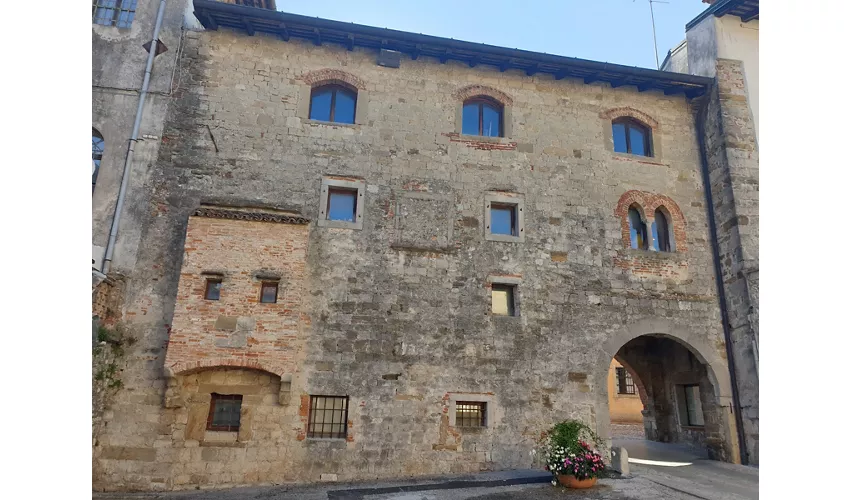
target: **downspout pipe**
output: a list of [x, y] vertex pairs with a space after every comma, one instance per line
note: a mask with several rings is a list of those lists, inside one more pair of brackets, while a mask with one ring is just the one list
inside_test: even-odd
[[696, 117], [696, 126], [705, 196], [707, 208], [715, 278], [718, 294], [725, 345], [732, 392], [732, 408], [735, 418], [741, 463], [746, 466], [749, 461], [744, 432], [734, 354], [731, 334], [729, 317], [723, 280], [719, 246], [713, 201], [705, 140], [705, 120], [709, 101], [715, 88], [713, 84], [702, 98]]
[[160, 0], [150, 49], [146, 64], [144, 76], [134, 123], [124, 164], [122, 179], [114, 213], [108, 241], [102, 266], [102, 274], [108, 274], [111, 266], [117, 237], [118, 229], [130, 176], [130, 172], [134, 155], [135, 146], [137, 142], [141, 123], [143, 116], [144, 105], [148, 91], [153, 63], [156, 55], [159, 35], [165, 11], [166, 0]]

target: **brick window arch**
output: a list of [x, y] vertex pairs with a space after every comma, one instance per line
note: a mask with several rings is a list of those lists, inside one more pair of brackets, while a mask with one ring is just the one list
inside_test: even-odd
[[637, 156], [654, 157], [661, 157], [659, 136], [660, 132], [660, 126], [658, 121], [650, 115], [632, 107], [619, 107], [603, 111], [599, 115], [603, 122], [606, 129], [606, 146], [609, 151], [620, 154], [632, 154]]
[[508, 137], [512, 136], [511, 112], [513, 100], [510, 96], [499, 90], [488, 86], [480, 85], [470, 85], [458, 89], [453, 95], [457, 102], [456, 107], [456, 133], [470, 136], [493, 137]]
[[[620, 219], [623, 248], [633, 248], [632, 226], [629, 214], [631, 210], [637, 211], [646, 228], [652, 229], [647, 234], [645, 250], [650, 249], [655, 251], [674, 252], [687, 252], [686, 235], [685, 231], [686, 222], [678, 205], [669, 197], [644, 191], [630, 190], [623, 194], [620, 198], [615, 209], [615, 215]], [[666, 224], [668, 240], [662, 243], [662, 237], [658, 235], [660, 224]], [[662, 223], [657, 219], [659, 215], [665, 217]]]
[[364, 123], [368, 107], [368, 94], [364, 80], [356, 76], [338, 69], [325, 68], [308, 72], [300, 76], [299, 80], [303, 82], [299, 90], [299, 101], [297, 114], [300, 118], [336, 124], [360, 124]]

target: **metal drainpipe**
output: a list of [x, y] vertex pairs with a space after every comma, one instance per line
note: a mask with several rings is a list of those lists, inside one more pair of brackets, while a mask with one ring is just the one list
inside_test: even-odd
[[733, 412], [735, 416], [739, 445], [739, 452], [742, 465], [748, 465], [748, 453], [744, 433], [734, 356], [725, 292], [721, 271], [720, 256], [710, 179], [704, 135], [704, 120], [708, 104], [714, 85], [709, 89], [700, 105], [696, 118], [697, 135], [699, 146], [701, 166], [707, 208], [716, 285], [721, 313], [721, 318], [725, 341], [728, 368], [730, 374], [733, 403]]
[[143, 115], [144, 104], [148, 90], [153, 63], [156, 53], [159, 35], [164, 15], [166, 0], [161, 0], [158, 10], [150, 49], [147, 61], [134, 124], [129, 143], [129, 147], [125, 160], [121, 183], [108, 241], [101, 270], [103, 274], [108, 274], [113, 256], [117, 234], [131, 169], [136, 144]]

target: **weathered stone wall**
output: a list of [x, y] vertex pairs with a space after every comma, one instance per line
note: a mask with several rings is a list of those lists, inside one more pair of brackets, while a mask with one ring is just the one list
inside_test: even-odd
[[748, 104], [742, 65], [740, 61], [717, 59], [717, 84], [709, 98], [705, 115], [705, 146], [714, 207], [723, 283], [725, 290], [746, 441], [751, 464], [758, 464], [758, 375], [753, 344], [758, 334], [758, 261], [759, 211], [758, 204], [759, 168], [758, 149], [752, 117]]
[[[145, 332], [124, 376], [127, 389], [118, 394], [107, 426], [95, 450], [97, 489], [148, 489], [264, 481], [316, 481], [323, 472], [354, 479], [472, 471], [529, 466], [532, 440], [556, 420], [576, 416], [607, 433], [606, 373], [614, 350], [602, 346], [630, 324], [665, 325], [665, 334], [687, 337], [714, 361], [725, 356], [709, 246], [698, 150], [690, 103], [684, 97], [543, 76], [422, 59], [403, 61], [400, 70], [376, 66], [374, 52], [221, 31], [187, 34], [182, 64], [188, 70], [169, 113], [158, 160], [146, 183], [151, 203], [138, 203], [130, 209], [144, 215], [138, 259], [127, 293], [127, 316]], [[303, 308], [311, 321], [303, 364], [292, 380], [290, 404], [266, 414], [281, 432], [272, 440], [246, 439], [244, 452], [270, 465], [222, 475], [219, 466], [243, 451], [199, 452], [174, 444], [185, 436], [180, 409], [164, 409], [164, 352], [174, 311], [188, 219], [201, 203], [266, 205], [294, 211], [316, 220], [323, 176], [363, 179], [366, 184], [362, 230], [309, 226]], [[687, 274], [633, 273], [614, 262], [625, 251], [617, 202], [629, 189], [669, 197], [681, 209], [684, 235], [675, 234], [686, 250], [671, 258], [686, 264]], [[305, 74], [329, 68], [351, 74], [358, 85], [358, 124], [333, 126], [304, 119]], [[510, 98], [510, 137], [486, 141], [456, 134], [457, 92], [471, 85], [487, 86]], [[348, 440], [304, 439], [308, 395], [347, 395], [351, 397]], [[654, 159], [613, 153], [608, 111], [625, 107], [652, 118]], [[524, 199], [525, 235], [522, 243], [485, 240], [485, 194], [508, 191]], [[450, 426], [451, 402], [464, 397], [487, 399], [490, 426], [476, 432]], [[508, 275], [518, 283], [520, 317], [491, 316], [488, 277]], [[637, 262], [659, 258], [653, 252], [628, 251]]]

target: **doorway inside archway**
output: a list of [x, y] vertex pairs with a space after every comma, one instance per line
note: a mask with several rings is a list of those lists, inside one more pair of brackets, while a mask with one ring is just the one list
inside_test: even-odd
[[[721, 405], [716, 386], [716, 379], [709, 368], [688, 347], [671, 337], [660, 335], [644, 335], [632, 339], [620, 348], [610, 363], [608, 378], [608, 401], [612, 443], [626, 448], [630, 456], [647, 455], [643, 459], [661, 458], [668, 452], [677, 449], [694, 457], [729, 460], [731, 451], [723, 424], [727, 408]], [[675, 447], [661, 447], [650, 442], [675, 444]]]

